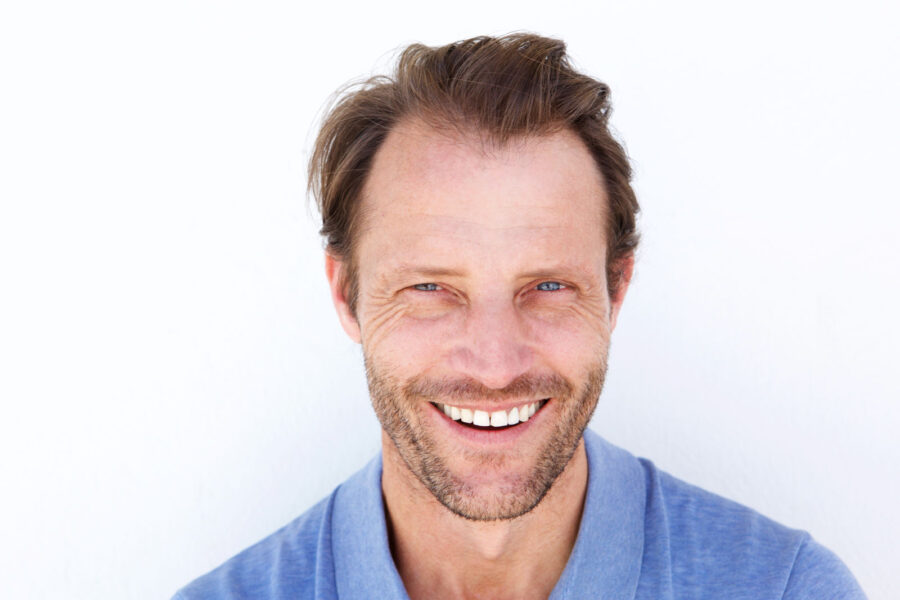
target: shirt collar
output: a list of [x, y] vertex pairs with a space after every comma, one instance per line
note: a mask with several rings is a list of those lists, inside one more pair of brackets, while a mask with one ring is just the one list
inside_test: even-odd
[[[589, 469], [588, 486], [583, 513], [575, 545], [561, 577], [550, 596], [550, 600], [591, 597], [606, 600], [631, 600], [634, 596], [640, 572], [644, 536], [645, 482], [640, 464], [632, 455], [610, 444], [589, 429], [584, 436]], [[336, 493], [332, 524], [332, 544], [338, 597], [349, 600], [374, 598], [404, 600], [408, 598], [389, 550], [381, 484], [382, 462], [380, 453], [365, 468], [339, 487]]]
[[583, 513], [575, 545], [561, 577], [550, 596], [550, 600], [560, 600], [566, 598], [600, 598], [604, 600], [630, 600], [634, 598], [640, 573], [643, 553], [646, 492], [643, 471], [638, 462], [631, 454], [607, 442], [588, 428], [584, 436], [588, 465], [588, 486]]
[[408, 596], [390, 553], [381, 485], [382, 459], [380, 452], [365, 468], [339, 487], [336, 493], [332, 524], [332, 540], [337, 596], [343, 600], [367, 600], [373, 598], [389, 600], [408, 600]]

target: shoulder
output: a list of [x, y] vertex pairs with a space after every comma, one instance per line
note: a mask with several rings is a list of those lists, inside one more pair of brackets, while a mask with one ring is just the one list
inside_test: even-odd
[[325, 590], [318, 589], [334, 585], [328, 578], [333, 575], [330, 537], [331, 521], [335, 491], [292, 522], [241, 552], [218, 567], [178, 591], [173, 600], [225, 599], [262, 598], [273, 600], [313, 598]]
[[833, 553], [808, 536], [799, 549], [784, 594], [785, 600], [812, 600], [816, 599], [851, 600], [865, 600], [865, 595], [852, 574], [842, 561]]
[[860, 599], [865, 597], [849, 570], [835, 555], [812, 539], [805, 531], [789, 528], [743, 505], [680, 480], [658, 469], [647, 459], [638, 459], [644, 471], [647, 490], [647, 504], [645, 526], [645, 553], [655, 554], [655, 563], [664, 555], [676, 597], [725, 597], [729, 594], [752, 592], [753, 598], [782, 598], [794, 600], [818, 598]]
[[764, 516], [748, 507], [690, 484], [656, 468], [653, 463], [645, 459], [638, 459], [644, 469], [647, 484], [648, 522], [652, 530], [664, 527], [669, 538], [680, 545], [681, 549], [707, 553], [714, 549], [717, 554], [735, 559], [744, 559], [761, 554], [768, 556], [775, 554], [786, 560], [792, 559], [805, 536], [804, 532], [786, 527]]

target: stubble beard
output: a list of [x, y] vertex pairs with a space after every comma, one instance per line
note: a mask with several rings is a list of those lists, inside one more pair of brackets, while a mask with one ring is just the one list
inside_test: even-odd
[[[582, 384], [577, 387], [560, 375], [538, 376], [523, 375], [501, 390], [491, 390], [472, 380], [437, 380], [417, 376], [405, 381], [397, 379], [382, 371], [369, 356], [365, 356], [366, 372], [372, 403], [377, 416], [407, 467], [441, 504], [456, 515], [473, 521], [489, 521], [515, 519], [533, 510], [547, 494], [574, 454], [596, 406], [605, 380], [607, 362], [605, 351], [598, 361], [588, 368]], [[431, 410], [428, 401], [442, 402], [464, 399], [475, 400], [533, 398], [551, 398], [555, 405], [557, 423], [537, 453], [537, 458], [526, 474], [509, 478], [499, 488], [485, 492], [452, 471], [428, 428], [422, 426], [416, 411]], [[486, 469], [503, 472], [504, 465], [517, 457], [497, 453], [468, 451], [463, 457], [473, 470]]]

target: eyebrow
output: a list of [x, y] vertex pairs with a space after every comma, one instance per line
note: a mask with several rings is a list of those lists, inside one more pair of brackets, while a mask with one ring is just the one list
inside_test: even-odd
[[401, 263], [393, 263], [382, 269], [379, 269], [375, 277], [376, 285], [381, 286], [390, 286], [395, 284], [397, 280], [401, 280], [405, 277], [415, 276], [426, 281], [448, 277], [464, 277], [466, 272], [459, 269], [454, 269], [432, 265], [403, 262]]
[[[463, 277], [467, 274], [466, 270], [422, 264], [403, 262], [382, 271], [379, 278], [383, 280], [389, 278], [415, 275], [427, 278], [456, 277]], [[573, 273], [585, 277], [592, 277], [594, 274], [590, 268], [584, 265], [567, 262], [522, 273], [515, 277], [522, 279], [537, 279], [558, 277], [568, 273]]]
[[597, 275], [596, 271], [588, 264], [567, 260], [565, 260], [558, 263], [537, 269], [528, 271], [520, 274], [520, 278], [538, 279], [559, 277], [569, 275], [576, 275], [583, 278], [591, 279]]
[[590, 269], [583, 267], [585, 266], [564, 263], [553, 267], [530, 271], [520, 274], [519, 277], [525, 279], [540, 279], [558, 277], [562, 275], [573, 273], [585, 277], [589, 277], [593, 275]]
[[415, 275], [428, 278], [437, 277], [463, 277], [467, 272], [463, 270], [429, 265], [421, 265], [403, 262], [392, 266], [380, 272], [379, 279], [382, 280], [411, 275]]

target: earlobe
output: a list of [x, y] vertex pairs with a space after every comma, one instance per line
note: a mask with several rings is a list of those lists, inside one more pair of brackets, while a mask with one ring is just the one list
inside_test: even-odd
[[632, 278], [634, 267], [634, 255], [632, 254], [617, 261], [617, 266], [616, 271], [618, 279], [614, 294], [610, 298], [610, 331], [614, 330], [621, 307]]
[[350, 307], [350, 304], [345, 294], [345, 263], [331, 254], [326, 252], [325, 261], [326, 276], [328, 280], [332, 299], [340, 322], [343, 329], [352, 340], [357, 343], [361, 343], [361, 334], [358, 322]]

